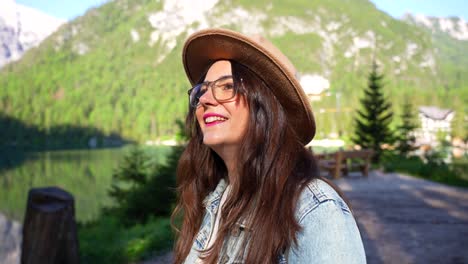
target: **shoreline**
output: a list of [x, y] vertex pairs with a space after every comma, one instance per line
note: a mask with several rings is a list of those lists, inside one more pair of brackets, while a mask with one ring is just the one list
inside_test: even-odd
[[10, 220], [4, 215], [0, 212], [0, 258], [3, 264], [19, 264], [20, 262], [21, 253], [22, 231], [22, 224], [17, 221]]

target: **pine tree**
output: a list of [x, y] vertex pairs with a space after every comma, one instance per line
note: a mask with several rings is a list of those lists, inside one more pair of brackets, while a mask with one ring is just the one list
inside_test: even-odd
[[158, 161], [153, 159], [142, 149], [138, 147], [133, 148], [124, 158], [122, 163], [113, 174], [113, 182], [109, 191], [109, 195], [114, 199], [115, 204], [112, 208], [108, 208], [107, 211], [115, 214], [122, 219], [123, 224], [132, 225], [138, 223], [143, 223], [151, 217], [167, 216], [171, 213], [173, 204], [175, 203], [176, 171], [178, 161], [185, 148], [184, 143], [187, 139], [184, 129], [184, 122], [177, 120], [178, 131], [176, 137], [180, 145], [173, 147], [168, 154], [166, 162], [162, 164]]
[[379, 74], [377, 65], [374, 61], [368, 79], [368, 85], [364, 92], [365, 92], [364, 96], [360, 101], [362, 105], [362, 109], [358, 110], [355, 120], [356, 127], [355, 134], [352, 138], [352, 141], [356, 144], [365, 149], [371, 149], [375, 152], [372, 160], [374, 163], [378, 163], [382, 154], [382, 144], [387, 143], [392, 143], [393, 139], [393, 133], [390, 129], [389, 125], [391, 122], [393, 115], [391, 108], [391, 103], [384, 97], [382, 84], [383, 74]]
[[129, 225], [146, 222], [150, 217], [169, 216], [172, 209], [172, 206], [175, 201], [175, 176], [178, 159], [184, 149], [183, 146], [175, 146], [168, 155], [166, 164], [162, 164], [154, 160], [139, 147], [135, 147], [124, 159], [122, 164], [113, 175], [113, 183], [109, 191], [109, 195], [114, 199], [115, 203], [112, 207], [107, 209], [107, 211], [115, 214], [120, 218], [124, 224]]
[[397, 150], [400, 155], [406, 156], [412, 151], [416, 149], [415, 144], [416, 139], [413, 133], [414, 130], [418, 127], [416, 123], [411, 103], [408, 97], [405, 97], [404, 100], [402, 112], [401, 117], [402, 123], [397, 129], [398, 133], [396, 146]]

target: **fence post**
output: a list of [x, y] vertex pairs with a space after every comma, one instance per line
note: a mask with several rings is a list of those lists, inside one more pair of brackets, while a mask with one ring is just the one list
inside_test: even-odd
[[50, 264], [62, 263], [79, 264], [79, 251], [75, 219], [74, 199], [72, 195], [62, 189], [55, 187], [46, 187], [44, 188], [32, 188], [29, 192], [26, 213], [23, 228], [23, 237], [21, 257], [21, 264], [51, 263]]

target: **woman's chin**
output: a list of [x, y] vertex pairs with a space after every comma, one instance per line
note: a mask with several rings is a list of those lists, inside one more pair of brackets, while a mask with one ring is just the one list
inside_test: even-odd
[[203, 143], [221, 156], [229, 155], [230, 157], [231, 153], [233, 150], [237, 150], [239, 144], [236, 144], [236, 142], [230, 142], [224, 139], [218, 138], [209, 138], [205, 137]]
[[221, 139], [217, 138], [208, 137], [204, 137], [203, 144], [211, 148], [215, 148], [221, 146], [223, 142]]

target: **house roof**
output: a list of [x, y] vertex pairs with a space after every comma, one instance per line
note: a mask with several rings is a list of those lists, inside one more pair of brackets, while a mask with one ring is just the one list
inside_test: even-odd
[[436, 120], [445, 120], [448, 116], [450, 114], [454, 111], [450, 109], [444, 109], [433, 106], [420, 106], [419, 108], [419, 112], [428, 118], [430, 118]]

